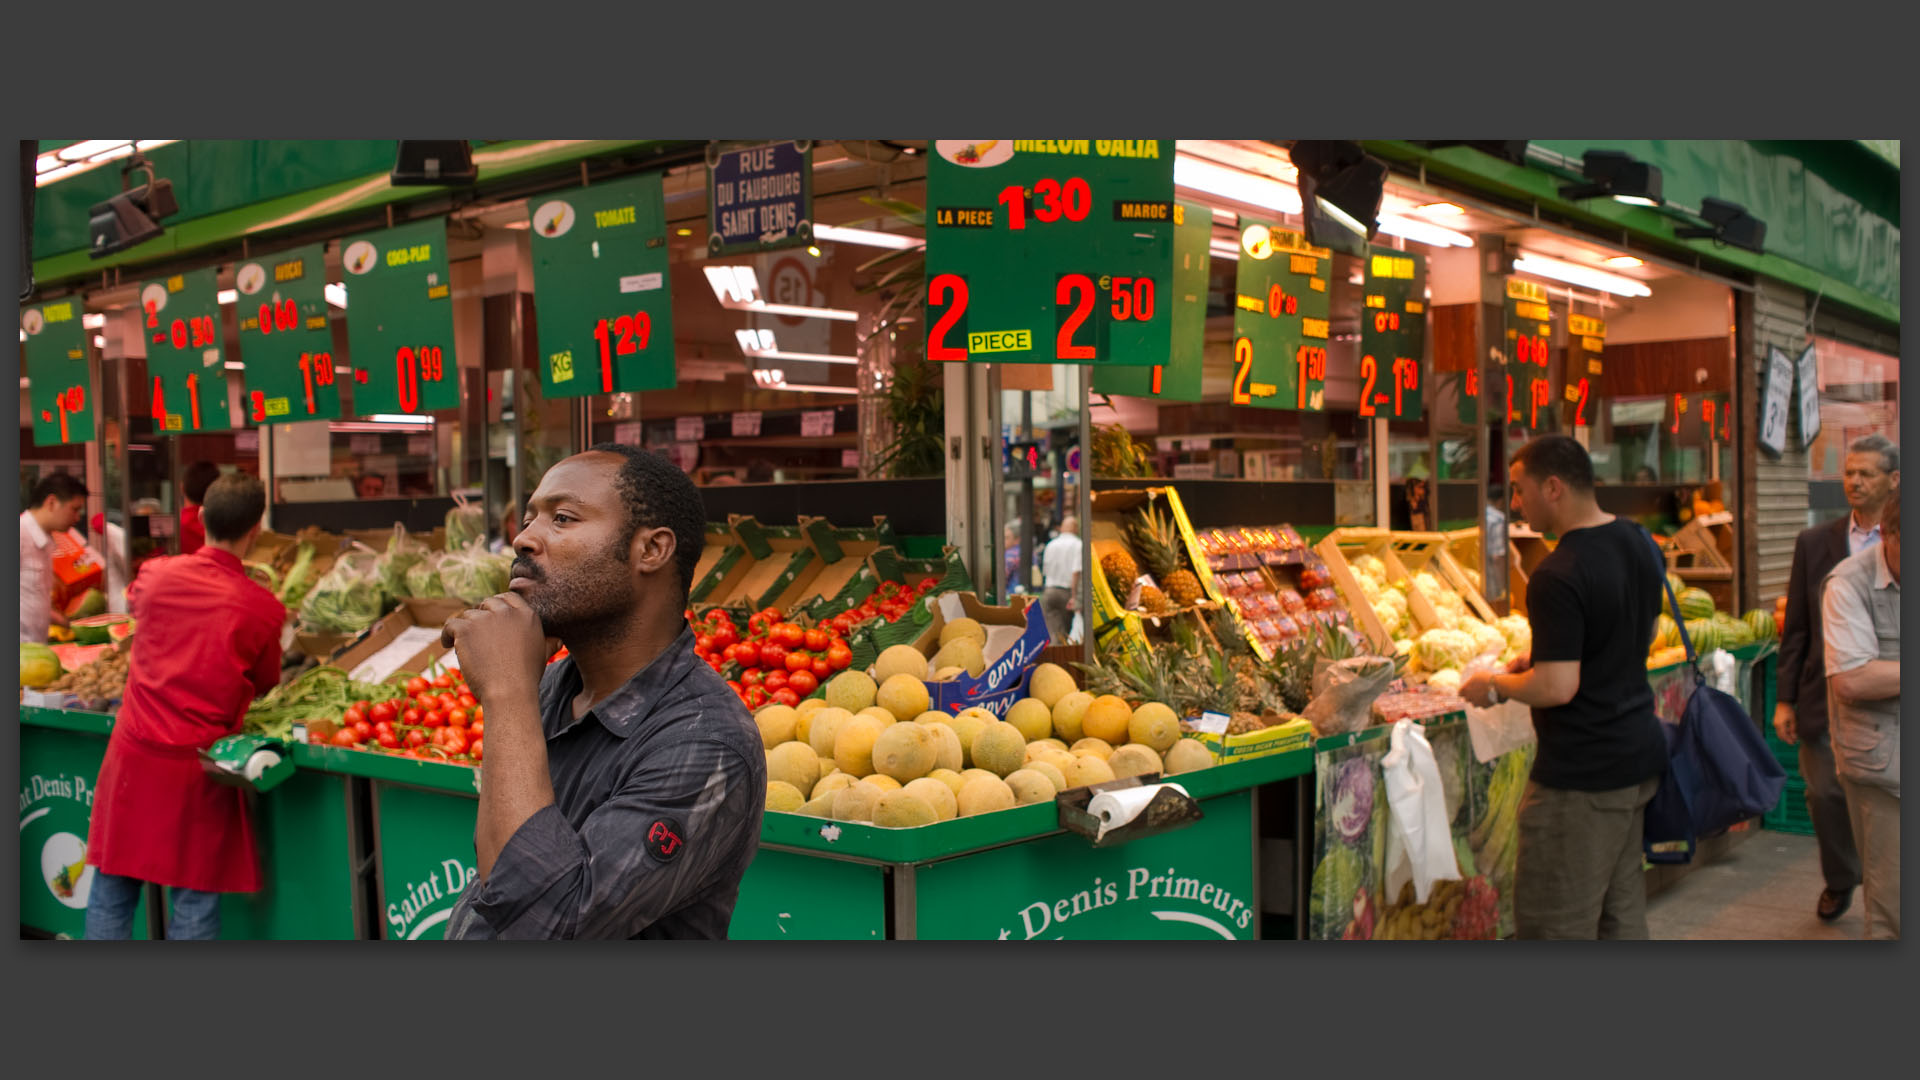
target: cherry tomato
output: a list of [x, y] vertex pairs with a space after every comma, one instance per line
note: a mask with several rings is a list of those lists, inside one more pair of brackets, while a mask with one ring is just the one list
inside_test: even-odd
[[816, 680], [825, 679], [832, 673], [833, 669], [829, 660], [824, 656], [816, 656], [811, 660], [810, 671]]
[[783, 613], [778, 607], [770, 607], [765, 609], [760, 613], [764, 620], [770, 624], [779, 622], [783, 617]]
[[484, 707], [477, 704], [469, 710], [473, 722], [477, 724], [483, 719]]
[[830, 636], [826, 630], [816, 628], [804, 630], [804, 643], [807, 650], [818, 653], [828, 647], [830, 640]]
[[414, 696], [414, 705], [420, 709], [423, 713], [436, 707], [437, 705], [437, 700], [433, 695], [426, 693], [422, 693]]
[[464, 677], [458, 667], [450, 667], [445, 670], [448, 677], [456, 682], [460, 682], [464, 681]]
[[788, 653], [785, 659], [785, 668], [791, 672], [811, 669], [813, 658], [804, 652], [797, 651]]
[[417, 727], [423, 723], [424, 711], [416, 707], [405, 709], [401, 719], [405, 725]]
[[774, 692], [771, 696], [772, 701], [791, 707], [798, 706], [800, 697], [790, 686]]
[[748, 689], [746, 701], [749, 707], [753, 709], [757, 709], [769, 700], [769, 693], [762, 687], [753, 687]]
[[348, 725], [355, 725], [368, 721], [368, 714], [357, 705], [351, 705], [344, 711], [342, 722]]
[[745, 668], [752, 668], [759, 667], [761, 663], [761, 650], [759, 645], [753, 642], [743, 642], [734, 646], [736, 660]]
[[770, 694], [771, 692], [787, 686], [790, 680], [790, 673], [783, 669], [777, 669], [767, 673], [761, 687]]
[[787, 647], [771, 640], [767, 644], [760, 646], [760, 659], [762, 667], [771, 670], [785, 669], [785, 660], [788, 652]]
[[395, 732], [395, 728], [392, 724], [385, 722], [377, 722], [372, 725], [372, 731], [375, 738], [377, 738], [383, 734], [391, 734]]
[[404, 688], [409, 696], [416, 696], [425, 692], [431, 687], [428, 681], [417, 676], [408, 680]]
[[443, 711], [447, 712], [458, 706], [458, 695], [451, 693], [444, 693], [437, 696], [434, 704]]
[[737, 659], [738, 645], [728, 645], [720, 652], [723, 662], [735, 662]]
[[720, 672], [724, 665], [723, 660], [717, 655], [709, 655], [706, 659], [708, 666], [717, 673]]
[[781, 625], [781, 643], [790, 650], [803, 647], [805, 640], [805, 630], [797, 624], [786, 623]]
[[713, 650], [714, 646], [713, 638], [709, 635], [705, 634], [701, 634], [696, 637], [696, 650], [703, 655], [709, 653]]
[[446, 719], [449, 726], [456, 728], [465, 728], [469, 722], [469, 715], [466, 710], [457, 707], [446, 713]]
[[379, 746], [389, 749], [394, 749], [401, 745], [398, 736], [390, 729], [376, 733], [375, 740]]
[[792, 689], [799, 697], [804, 698], [812, 694], [818, 685], [818, 678], [811, 670], [794, 672], [789, 676], [786, 688]]
[[472, 711], [477, 705], [477, 699], [468, 693], [463, 693], [458, 696], [457, 703], [458, 707]]
[[398, 712], [394, 704], [390, 702], [383, 702], [373, 705], [369, 711], [369, 717], [376, 723], [383, 721], [390, 723], [397, 718]]
[[358, 741], [363, 742], [373, 738], [375, 733], [373, 727], [365, 719], [349, 726], [359, 737]]
[[921, 595], [927, 594], [933, 590], [937, 584], [938, 579], [934, 578], [928, 578], [921, 581], [916, 589], [916, 594]]
[[836, 671], [843, 670], [851, 665], [851, 652], [849, 646], [843, 641], [836, 641], [829, 645], [826, 655], [830, 668]]
[[738, 631], [729, 620], [718, 624], [712, 632], [712, 636], [716, 646], [723, 647], [737, 643], [739, 639]]
[[465, 732], [457, 728], [450, 728], [442, 744], [443, 748], [450, 754], [463, 754], [467, 752], [469, 744]]
[[423, 723], [428, 727], [444, 727], [447, 722], [447, 716], [442, 710], [435, 708], [425, 713]]
[[449, 675], [444, 673], [431, 679], [432, 686], [436, 688], [447, 688], [451, 686], [453, 681]]
[[483, 758], [483, 739], [476, 737], [471, 744], [469, 748], [469, 753], [475, 762], [481, 762]]
[[351, 728], [342, 728], [334, 733], [330, 740], [332, 745], [343, 747], [352, 747], [359, 744], [362, 740], [357, 731]]
[[417, 748], [427, 744], [428, 736], [424, 730], [416, 728], [406, 733], [402, 741], [406, 747]]
[[742, 674], [740, 682], [746, 687], [754, 687], [762, 684], [768, 673], [758, 668], [750, 668]]
[[467, 728], [469, 737], [477, 742], [483, 736], [484, 728], [484, 722], [478, 719], [474, 719]]

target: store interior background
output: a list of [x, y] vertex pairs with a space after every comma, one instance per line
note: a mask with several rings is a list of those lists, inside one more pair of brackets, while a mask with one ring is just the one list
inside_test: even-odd
[[[133, 562], [173, 546], [181, 470], [196, 459], [274, 475], [273, 527], [433, 528], [456, 497], [484, 499], [494, 525], [554, 461], [594, 441], [636, 442], [668, 451], [704, 486], [711, 520], [746, 512], [778, 524], [805, 512], [853, 525], [882, 505], [903, 535], [938, 537], [947, 531], [946, 457], [937, 451], [905, 469], [875, 467], [901, 433], [891, 419], [897, 371], [919, 365], [924, 332], [916, 304], [882, 323], [875, 277], [917, 259], [910, 209], [925, 206], [923, 142], [821, 142], [814, 151], [815, 220], [852, 231], [803, 247], [758, 256], [707, 257], [704, 165], [677, 165], [666, 172], [678, 389], [544, 401], [534, 367], [536, 342], [526, 198], [456, 208], [448, 224], [462, 407], [445, 413], [308, 423], [184, 437], [154, 437], [134, 283], [86, 291], [99, 374], [101, 440], [82, 448], [34, 447], [25, 393], [21, 413], [22, 491], [47, 470], [99, 475], [92, 510], [125, 530]], [[1336, 255], [1326, 411], [1302, 413], [1231, 406], [1233, 277], [1242, 215], [1300, 229], [1293, 168], [1284, 149], [1260, 142], [1179, 142], [1179, 198], [1214, 208], [1202, 402], [1183, 404], [1084, 393], [1078, 367], [991, 365], [987, 378], [996, 398], [985, 414], [1002, 435], [1001, 493], [992, 528], [1016, 550], [999, 568], [973, 568], [989, 592], [1037, 591], [1033, 557], [1062, 515], [1079, 505], [1082, 425], [1120, 425], [1153, 448], [1152, 475], [1178, 483], [1199, 524], [1406, 525], [1405, 480], [1429, 478], [1440, 529], [1474, 525], [1484, 478], [1495, 490], [1523, 429], [1496, 431], [1488, 461], [1479, 460], [1477, 431], [1454, 421], [1450, 398], [1474, 360], [1475, 318], [1500, 318], [1482, 299], [1484, 258], [1541, 255], [1639, 283], [1650, 295], [1632, 296], [1522, 273], [1548, 288], [1556, 331], [1550, 365], [1565, 364], [1568, 312], [1606, 321], [1605, 376], [1587, 433], [1610, 511], [1671, 518], [1688, 491], [1732, 476], [1748, 418], [1734, 415], [1726, 439], [1710, 439], [1697, 421], [1670, 428], [1675, 395], [1727, 410], [1736, 394], [1736, 291], [1728, 283], [1394, 177], [1380, 212], [1406, 235], [1377, 237], [1427, 255], [1430, 309], [1426, 416], [1418, 422], [1376, 421], [1357, 415], [1360, 260]], [[1819, 337], [1822, 432], [1811, 452], [1811, 524], [1844, 513], [1838, 473], [1845, 443], [1869, 431], [1895, 432], [1898, 358], [1829, 337]], [[749, 268], [762, 301], [833, 312], [828, 317], [756, 313], [722, 294], [745, 287], [735, 269]], [[338, 365], [347, 366], [351, 290], [336, 290], [331, 316]], [[832, 435], [801, 435], [802, 411], [835, 410]], [[234, 319], [222, 320], [231, 369], [246, 361]], [[760, 435], [734, 434], [731, 417], [759, 411]], [[1568, 429], [1573, 407], [1557, 401], [1543, 430]], [[231, 418], [241, 421], [239, 370], [227, 372]], [[1718, 494], [1739, 518], [1741, 485], [1727, 482]], [[341, 282], [338, 239], [328, 245], [329, 280]], [[677, 420], [704, 417], [700, 438], [687, 438]], [[1263, 480], [1245, 479], [1251, 454], [1264, 455]], [[233, 263], [225, 262], [220, 287], [232, 289]], [[1098, 487], [1145, 483], [1095, 479]]]

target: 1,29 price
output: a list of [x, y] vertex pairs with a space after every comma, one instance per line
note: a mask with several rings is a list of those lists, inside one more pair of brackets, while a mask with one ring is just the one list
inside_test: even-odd
[[[598, 321], [594, 333], [598, 342], [602, 376], [602, 392], [613, 392], [614, 355], [630, 355], [646, 349], [650, 340], [651, 324], [650, 316], [642, 310], [631, 316], [621, 315], [610, 324], [605, 318]], [[617, 346], [613, 341], [613, 335], [619, 335]]]
[[[1051, 179], [1041, 179], [1035, 183], [1032, 194], [1037, 201], [1032, 210], [1033, 219], [1043, 223], [1051, 223], [1063, 219], [1074, 222], [1082, 221], [1089, 216], [1092, 206], [1091, 187], [1084, 178], [1074, 177], [1062, 182]], [[1007, 220], [1010, 231], [1026, 229], [1027, 193], [1022, 185], [1008, 185], [999, 193], [998, 202], [1007, 209]]]
[[[1419, 389], [1419, 363], [1411, 358], [1400, 357], [1394, 359], [1391, 365], [1391, 373], [1393, 380], [1392, 414], [1396, 419], [1404, 413], [1404, 392]], [[1360, 403], [1360, 416], [1377, 416], [1376, 405], [1386, 403], [1386, 393], [1375, 393], [1379, 371], [1377, 362], [1372, 355], [1364, 355], [1360, 363], [1360, 374], [1364, 382]]]

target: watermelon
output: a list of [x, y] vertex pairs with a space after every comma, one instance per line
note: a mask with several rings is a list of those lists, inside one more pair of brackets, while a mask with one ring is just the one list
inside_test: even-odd
[[128, 616], [121, 614], [105, 614], [85, 618], [73, 619], [70, 624], [74, 634], [76, 643], [85, 645], [106, 644], [111, 640], [111, 630], [114, 625], [128, 622]]
[[1772, 613], [1759, 608], [1750, 611], [1744, 616], [1744, 620], [1752, 632], [1755, 641], [1766, 641], [1778, 639], [1779, 634], [1778, 627]]
[[1755, 639], [1751, 628], [1745, 621], [1730, 614], [1716, 611], [1711, 620], [1722, 635], [1723, 647], [1730, 648], [1751, 645]]
[[1664, 613], [1657, 616], [1655, 630], [1652, 645], [1654, 649], [1670, 648], [1680, 644], [1678, 623], [1668, 615]]
[[1705, 590], [1697, 588], [1688, 588], [1678, 594], [1679, 611], [1677, 617], [1690, 621], [1710, 619], [1716, 610], [1712, 597]]
[[129, 617], [123, 622], [114, 624], [108, 627], [109, 640], [115, 644], [128, 640], [133, 636], [135, 625], [133, 618]]
[[107, 612], [107, 602], [103, 593], [97, 589], [89, 589], [79, 597], [69, 603], [63, 613], [71, 619], [98, 616]]
[[1704, 656], [1723, 647], [1723, 636], [1719, 628], [1708, 618], [1688, 619], [1685, 624], [1686, 635], [1691, 640], [1696, 656]]

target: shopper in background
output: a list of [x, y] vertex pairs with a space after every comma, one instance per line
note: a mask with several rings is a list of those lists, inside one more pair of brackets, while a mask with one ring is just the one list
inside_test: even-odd
[[[509, 590], [450, 620], [443, 632], [487, 717], [475, 845], [478, 875], [462, 894], [448, 924], [448, 938], [725, 938], [745, 869], [758, 849], [766, 782], [765, 751], [757, 728], [725, 680], [698, 658], [683, 612], [703, 542], [706, 516], [699, 491], [677, 464], [637, 447], [604, 443], [548, 469], [529, 503], [529, 520], [516, 538]], [[561, 639], [570, 654], [548, 667], [549, 637]]]
[[1888, 500], [1880, 519], [1881, 541], [1844, 559], [1827, 578], [1822, 605], [1825, 660], [1833, 756], [1850, 815], [1854, 839], [1860, 854], [1867, 939], [1897, 940], [1900, 935], [1899, 845], [1900, 841], [1900, 509], [1897, 497]]
[[1560, 537], [1555, 549], [1529, 578], [1526, 601], [1533, 632], [1531, 655], [1517, 659], [1504, 674], [1477, 673], [1463, 682], [1460, 694], [1475, 705], [1488, 706], [1509, 699], [1530, 705], [1539, 748], [1520, 811], [1515, 894], [1516, 931], [1519, 938], [1646, 939], [1643, 863], [1644, 812], [1667, 765], [1667, 742], [1656, 715], [1645, 664], [1660, 604], [1664, 567], [1647, 531], [1601, 510], [1595, 500], [1592, 460], [1576, 440], [1552, 434], [1530, 441], [1511, 461], [1510, 480], [1526, 523], [1536, 531]]
[[1073, 601], [1078, 595], [1084, 543], [1078, 535], [1078, 522], [1076, 516], [1068, 515], [1060, 523], [1058, 535], [1048, 542], [1043, 552], [1044, 589], [1041, 596], [1042, 612], [1048, 626], [1052, 644], [1064, 644], [1070, 640]]
[[20, 515], [20, 643], [46, 645], [50, 625], [68, 626], [68, 619], [53, 605], [54, 569], [54, 536], [75, 527], [84, 513], [87, 489], [81, 480], [67, 473], [53, 473], [39, 480], [30, 492], [29, 508]]
[[175, 906], [165, 935], [171, 939], [211, 939], [218, 936], [220, 894], [260, 890], [262, 878], [246, 791], [214, 781], [204, 773], [199, 754], [219, 739], [239, 732], [251, 700], [279, 684], [284, 607], [242, 567], [260, 532], [267, 491], [258, 477], [236, 472], [217, 480], [203, 492], [206, 544], [192, 555], [150, 560], [128, 589], [131, 612], [137, 624], [124, 696], [99, 774], [85, 860], [96, 869], [88, 903], [85, 934], [88, 939], [127, 939], [144, 882], [171, 887]]
[[1882, 435], [1869, 435], [1853, 442], [1844, 461], [1845, 490], [1850, 509], [1848, 516], [1802, 531], [1795, 542], [1777, 673], [1777, 703], [1772, 722], [1778, 737], [1789, 745], [1798, 744], [1799, 769], [1804, 780], [1807, 809], [1815, 831], [1824, 885], [1815, 910], [1821, 920], [1834, 921], [1849, 909], [1855, 887], [1860, 884], [1861, 869], [1845, 792], [1841, 789], [1829, 734], [1826, 656], [1822, 632], [1821, 591], [1829, 573], [1846, 558], [1880, 542], [1880, 517], [1889, 502], [1898, 501], [1899, 449]]
[[205, 460], [193, 462], [184, 473], [182, 486], [185, 503], [180, 514], [180, 555], [191, 555], [206, 542], [206, 533], [201, 519], [203, 502], [209, 486], [220, 477], [221, 471], [216, 464]]

